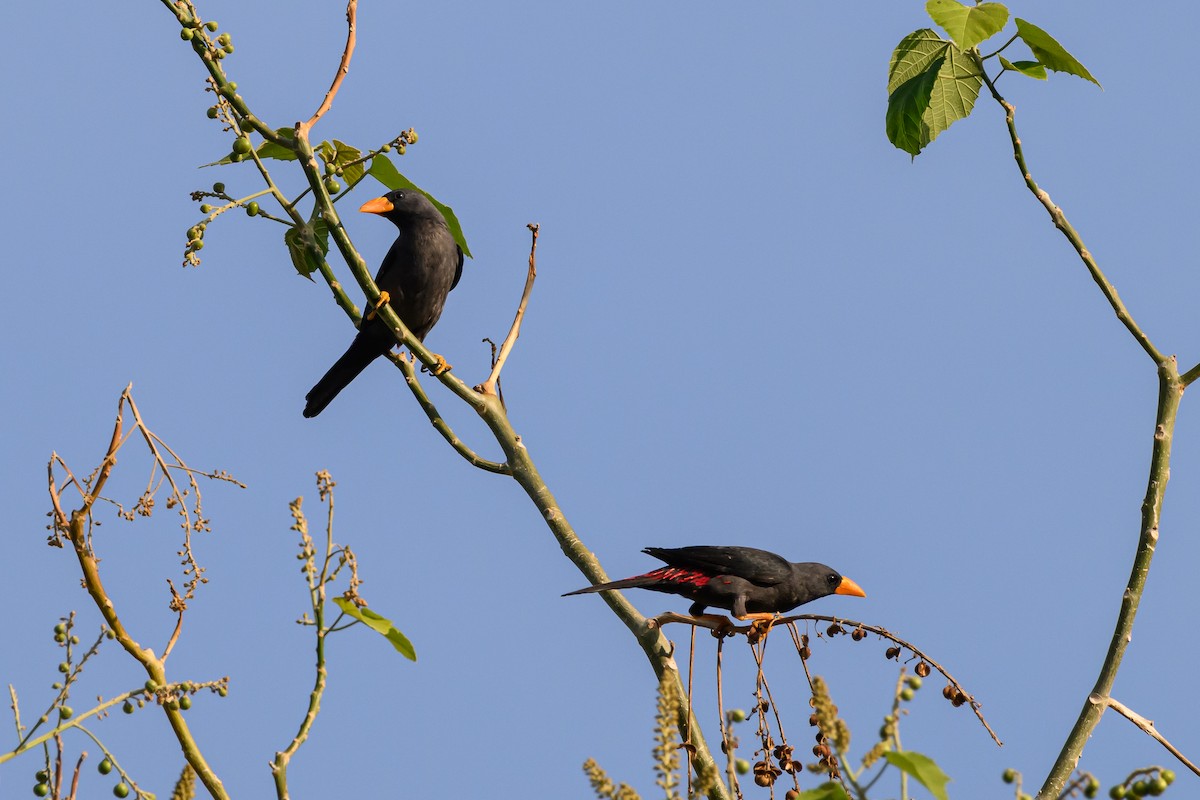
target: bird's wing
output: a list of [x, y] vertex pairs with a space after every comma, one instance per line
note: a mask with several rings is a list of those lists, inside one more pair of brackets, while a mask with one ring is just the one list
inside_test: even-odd
[[720, 574], [733, 575], [763, 586], [775, 585], [789, 579], [792, 573], [790, 564], [783, 558], [773, 553], [755, 548], [730, 546], [692, 546], [679, 548], [646, 548], [642, 551], [657, 558], [671, 566], [702, 571], [708, 574]]
[[460, 247], [456, 247], [458, 257], [455, 276], [449, 290], [453, 290], [457, 286], [462, 274], [464, 262], [464, 254]]

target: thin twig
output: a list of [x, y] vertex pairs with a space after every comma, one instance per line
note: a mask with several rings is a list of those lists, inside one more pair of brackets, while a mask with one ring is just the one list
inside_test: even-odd
[[501, 371], [519, 335], [522, 322], [536, 277], [536, 249], [539, 232], [539, 226], [533, 222], [527, 225], [532, 235], [531, 247], [528, 262], [527, 278], [514, 320], [496, 358], [488, 379], [475, 389], [484, 394], [496, 394], [496, 384], [499, 379]]
[[986, 74], [981, 59], [975, 56], [983, 79], [996, 102], [1005, 110], [1007, 127], [1012, 144], [1015, 161], [1029, 190], [1048, 212], [1054, 225], [1060, 230], [1074, 248], [1121, 322], [1143, 349], [1159, 365], [1166, 359], [1137, 324], [1119, 296], [1115, 288], [1100, 269], [1078, 233], [1069, 222], [1061, 208], [1053, 203], [1048, 193], [1039, 187], [1029, 171], [1020, 139], [1015, 128], [1015, 106], [1004, 99]]
[[1142, 716], [1112, 697], [1102, 697], [1094, 696], [1094, 702], [1102, 703], [1110, 707], [1129, 720], [1144, 732], [1157, 741], [1191, 771], [1200, 777], [1200, 768], [1186, 757], [1163, 736], [1156, 729], [1153, 721]]
[[334, 79], [321, 104], [308, 121], [302, 124], [306, 133], [329, 109], [348, 71], [350, 62], [356, 45], [356, 26], [357, 0], [349, 0], [347, 7], [346, 14], [348, 29], [346, 44]]
[[470, 464], [483, 470], [499, 474], [511, 475], [512, 471], [508, 464], [489, 460], [481, 457], [460, 439], [442, 416], [419, 383], [414, 366], [403, 353], [389, 353], [387, 357], [400, 368], [414, 396], [433, 426], [453, 448], [457, 452]]

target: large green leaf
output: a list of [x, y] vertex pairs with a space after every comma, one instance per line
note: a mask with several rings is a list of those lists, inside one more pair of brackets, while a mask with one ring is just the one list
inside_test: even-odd
[[1018, 35], [1031, 50], [1039, 62], [1051, 70], [1072, 74], [1092, 82], [1099, 86], [1100, 84], [1089, 71], [1052, 37], [1042, 29], [1020, 18], [1015, 19]]
[[933, 760], [922, 754], [912, 751], [884, 752], [884, 758], [891, 764], [914, 778], [932, 794], [937, 800], [948, 800], [948, 796], [945, 788], [950, 779], [936, 764]]
[[926, 7], [927, 12], [934, 22], [944, 29], [961, 49], [969, 49], [999, 32], [1008, 21], [1009, 11], [1004, 5], [994, 2], [986, 2], [971, 6], [965, 6], [955, 0], [928, 0]]
[[914, 156], [954, 122], [970, 114], [982, 85], [982, 77], [971, 57], [951, 41], [943, 39], [932, 29], [921, 29], [907, 36], [896, 46], [889, 68], [889, 100], [886, 121], [887, 133], [893, 144]]
[[332, 600], [344, 613], [358, 620], [385, 637], [399, 653], [414, 662], [417, 660], [415, 650], [409, 640], [394, 625], [391, 621], [367, 608], [358, 606], [353, 602], [343, 597], [336, 597]]
[[451, 207], [444, 205], [427, 192], [411, 182], [399, 172], [389, 158], [379, 153], [372, 160], [368, 173], [389, 189], [411, 189], [419, 191], [427, 197], [438, 209], [446, 220], [449, 229], [458, 245], [467, 257], [473, 257], [468, 247], [460, 224]]
[[319, 269], [328, 251], [328, 225], [323, 219], [317, 218], [304, 224], [291, 227], [284, 233], [284, 239], [294, 266], [301, 276], [311, 279], [311, 274]]
[[1012, 62], [1000, 55], [999, 59], [1002, 65], [1007, 69], [1040, 80], [1047, 80], [1046, 67], [1037, 61], [1023, 60]]
[[834, 782], [827, 782], [815, 788], [802, 791], [799, 796], [800, 800], [848, 800], [847, 794], [841, 784]]

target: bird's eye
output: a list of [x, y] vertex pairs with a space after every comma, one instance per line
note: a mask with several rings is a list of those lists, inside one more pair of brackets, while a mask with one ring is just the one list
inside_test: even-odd
[[831, 573], [826, 577], [827, 582], [831, 585], [837, 585], [840, 581], [840, 576]]

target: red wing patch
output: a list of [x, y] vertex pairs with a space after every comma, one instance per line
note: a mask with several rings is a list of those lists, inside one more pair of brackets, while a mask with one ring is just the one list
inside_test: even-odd
[[699, 571], [670, 567], [665, 567], [648, 573], [647, 577], [679, 584], [689, 584], [699, 588], [704, 586], [711, 580], [711, 576]]

